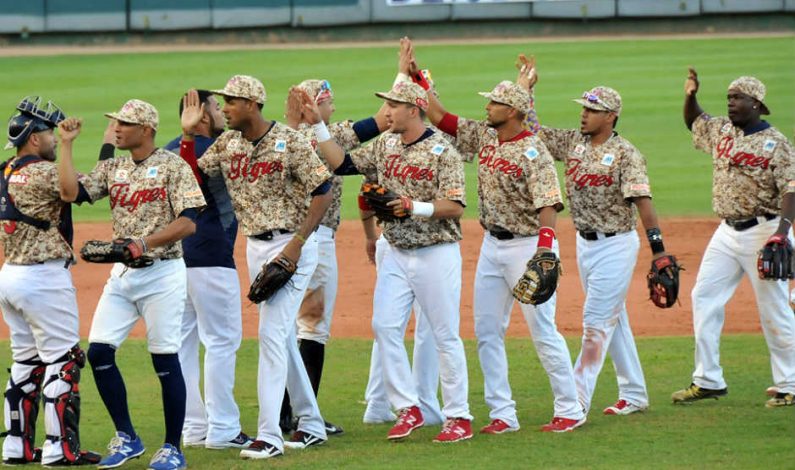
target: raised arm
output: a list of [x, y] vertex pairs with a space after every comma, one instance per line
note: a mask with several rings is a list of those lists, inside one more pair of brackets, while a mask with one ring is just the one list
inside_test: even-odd
[[58, 124], [58, 131], [61, 142], [61, 152], [60, 161], [58, 165], [59, 185], [59, 191], [61, 199], [65, 202], [72, 202], [77, 199], [79, 191], [78, 177], [73, 162], [73, 141], [80, 133], [82, 125], [82, 121], [75, 118], [68, 118]]
[[699, 88], [699, 83], [696, 70], [689, 66], [689, 73], [684, 86], [685, 95], [684, 106], [684, 120], [688, 129], [692, 129], [693, 121], [705, 112], [703, 110], [699, 105], [697, 101], [696, 95]]

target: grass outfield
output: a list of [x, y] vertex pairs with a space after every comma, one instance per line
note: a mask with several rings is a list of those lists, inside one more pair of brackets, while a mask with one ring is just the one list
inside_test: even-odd
[[[490, 89], [500, 80], [514, 77], [513, 62], [518, 52], [531, 52], [537, 55], [541, 80], [537, 88], [537, 109], [544, 124], [562, 127], [578, 127], [579, 107], [570, 100], [598, 83], [618, 88], [625, 102], [618, 130], [640, 148], [647, 158], [657, 211], [669, 215], [704, 215], [710, 213], [711, 174], [709, 157], [695, 151], [681, 119], [682, 88], [688, 64], [697, 67], [703, 87], [699, 97], [704, 108], [715, 114], [725, 113], [726, 86], [737, 76], [751, 74], [766, 82], [768, 92], [767, 104], [774, 113], [769, 121], [791, 138], [795, 123], [792, 82], [795, 72], [795, 36], [776, 38], [749, 38], [666, 40], [602, 40], [584, 39], [574, 42], [498, 45], [418, 45], [418, 59], [432, 70], [443, 101], [449, 110], [471, 118], [483, 118], [484, 99], [475, 93]], [[152, 102], [161, 112], [161, 126], [157, 141], [160, 146], [178, 134], [177, 103], [187, 87], [221, 88], [232, 74], [251, 74], [263, 80], [270, 96], [264, 112], [269, 117], [280, 117], [288, 86], [308, 77], [329, 78], [336, 93], [337, 119], [365, 117], [376, 111], [380, 103], [371, 92], [388, 89], [395, 74], [397, 48], [376, 47], [347, 49], [242, 51], [230, 52], [131, 53], [80, 56], [0, 58], [0, 109], [9, 114], [23, 95], [40, 94], [57, 102], [69, 114], [85, 118], [85, 131], [76, 144], [79, 171], [92, 169], [106, 123], [103, 113], [117, 110], [127, 99], [135, 97]], [[107, 220], [107, 202], [76, 210], [77, 220]], [[475, 168], [468, 164], [468, 217], [476, 215]], [[348, 179], [346, 202], [358, 188], [358, 178]], [[356, 217], [355, 204], [344, 204], [343, 217]]]
[[[488, 468], [547, 468], [568, 467], [613, 468], [622, 467], [691, 468], [777, 468], [795, 458], [793, 408], [766, 409], [764, 390], [771, 382], [767, 350], [762, 335], [732, 335], [723, 338], [721, 352], [730, 391], [728, 398], [685, 406], [670, 405], [669, 393], [688, 384], [692, 365], [692, 338], [638, 338], [638, 345], [651, 398], [650, 412], [624, 417], [603, 416], [600, 409], [616, 400], [616, 384], [611, 364], [606, 364], [597, 386], [592, 413], [584, 427], [572, 433], [549, 435], [536, 430], [551, 417], [552, 398], [547, 379], [529, 339], [508, 339], [512, 385], [522, 427], [521, 432], [497, 436], [476, 436], [469, 442], [447, 445], [431, 443], [439, 427], [418, 430], [405, 442], [391, 443], [384, 439], [390, 425], [362, 425], [364, 406], [361, 402], [366, 381], [371, 342], [363, 340], [337, 339], [329, 344], [320, 401], [324, 417], [345, 428], [345, 435], [332, 438], [327, 446], [305, 451], [289, 451], [285, 457], [264, 463], [239, 461], [236, 451], [185, 450], [190, 469], [249, 468], [310, 468]], [[142, 340], [129, 340], [117, 355], [126, 381], [134, 424], [148, 447], [144, 458], [124, 466], [130, 469], [143, 469], [162, 440], [163, 430], [159, 386]], [[82, 388], [82, 447], [102, 451], [113, 433], [111, 422], [99, 399], [89, 369], [84, 369]], [[245, 339], [238, 354], [236, 391], [244, 430], [255, 434], [257, 421], [256, 378], [257, 342]], [[488, 413], [483, 400], [483, 385], [474, 341], [467, 341], [470, 387], [469, 396], [476, 429], [488, 422]], [[572, 355], [579, 350], [579, 339], [568, 338]], [[10, 357], [6, 340], [0, 346], [6, 364]], [[43, 440], [43, 425], [40, 420], [38, 436]]]

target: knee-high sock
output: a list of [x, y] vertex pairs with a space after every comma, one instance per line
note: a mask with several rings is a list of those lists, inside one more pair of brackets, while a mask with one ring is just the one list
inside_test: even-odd
[[134, 440], [136, 436], [130, 417], [127, 400], [126, 389], [122, 376], [116, 364], [115, 357], [115, 348], [107, 344], [97, 343], [90, 343], [87, 355], [98, 391], [117, 431], [124, 432]]
[[325, 345], [316, 341], [301, 339], [299, 346], [299, 350], [315, 395], [317, 397], [323, 370], [325, 349]]
[[178, 449], [180, 448], [181, 434], [185, 418], [186, 400], [186, 388], [177, 354], [152, 354], [152, 362], [161, 384], [161, 388], [166, 432], [165, 441]]

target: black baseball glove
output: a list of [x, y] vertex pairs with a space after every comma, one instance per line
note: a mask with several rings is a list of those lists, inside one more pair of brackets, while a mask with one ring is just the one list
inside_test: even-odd
[[513, 289], [513, 296], [521, 303], [537, 305], [541, 304], [549, 300], [555, 292], [558, 285], [559, 277], [562, 273], [562, 269], [559, 258], [554, 252], [548, 251], [546, 252], [538, 252], [528, 261], [526, 270]]
[[792, 263], [793, 259], [793, 248], [786, 234], [773, 234], [759, 252], [758, 263], [758, 271], [760, 279], [775, 280], [786, 280], [793, 279], [794, 276]]
[[395, 215], [394, 206], [388, 206], [387, 203], [397, 200], [402, 200], [399, 195], [378, 184], [370, 183], [363, 183], [361, 190], [361, 194], [365, 200], [370, 209], [375, 212], [376, 217], [381, 221], [390, 221], [401, 220], [409, 217], [409, 213], [405, 211], [402, 216]]
[[274, 260], [264, 265], [251, 285], [248, 295], [248, 299], [255, 303], [266, 301], [287, 283], [291, 278], [295, 272], [297, 267], [295, 263], [284, 255], [280, 254]]
[[679, 281], [679, 271], [684, 270], [677, 262], [676, 258], [671, 255], [666, 255], [659, 258], [652, 260], [650, 271], [647, 276], [647, 283], [650, 293], [650, 298], [655, 305], [660, 308], [670, 308], [678, 301]]
[[131, 238], [124, 238], [122, 239], [116, 239], [110, 242], [95, 240], [91, 240], [86, 242], [80, 251], [81, 258], [87, 262], [98, 263], [122, 263], [129, 267], [136, 268], [141, 268], [153, 265], [153, 259], [148, 256], [144, 256], [143, 252], [137, 243]]

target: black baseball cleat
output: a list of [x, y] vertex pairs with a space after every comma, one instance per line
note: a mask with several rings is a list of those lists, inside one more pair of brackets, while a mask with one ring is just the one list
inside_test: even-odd
[[101, 458], [100, 454], [88, 451], [81, 451], [76, 460], [72, 461], [69, 460], [64, 457], [56, 461], [42, 464], [45, 467], [60, 467], [75, 466], [96, 465], [100, 462]]
[[265, 459], [282, 456], [283, 452], [273, 445], [264, 441], [259, 440], [255, 440], [248, 448], [241, 450], [239, 455], [243, 459]]
[[324, 444], [326, 440], [308, 433], [301, 431], [296, 431], [290, 440], [284, 443], [285, 447], [293, 449], [303, 449], [314, 446], [318, 446]]
[[344, 433], [344, 430], [340, 427], [334, 424], [327, 421], [325, 421], [325, 426], [326, 434], [329, 436], [336, 435], [340, 435]]
[[40, 463], [42, 456], [42, 452], [40, 448], [35, 448], [34, 451], [32, 460], [28, 460], [23, 457], [14, 457], [3, 459], [2, 463], [6, 466], [16, 466], [23, 465], [31, 463]]
[[688, 403], [703, 399], [712, 398], [717, 400], [720, 397], [726, 396], [728, 393], [728, 388], [718, 389], [709, 389], [703, 388], [692, 383], [688, 388], [674, 392], [671, 396], [673, 403]]

